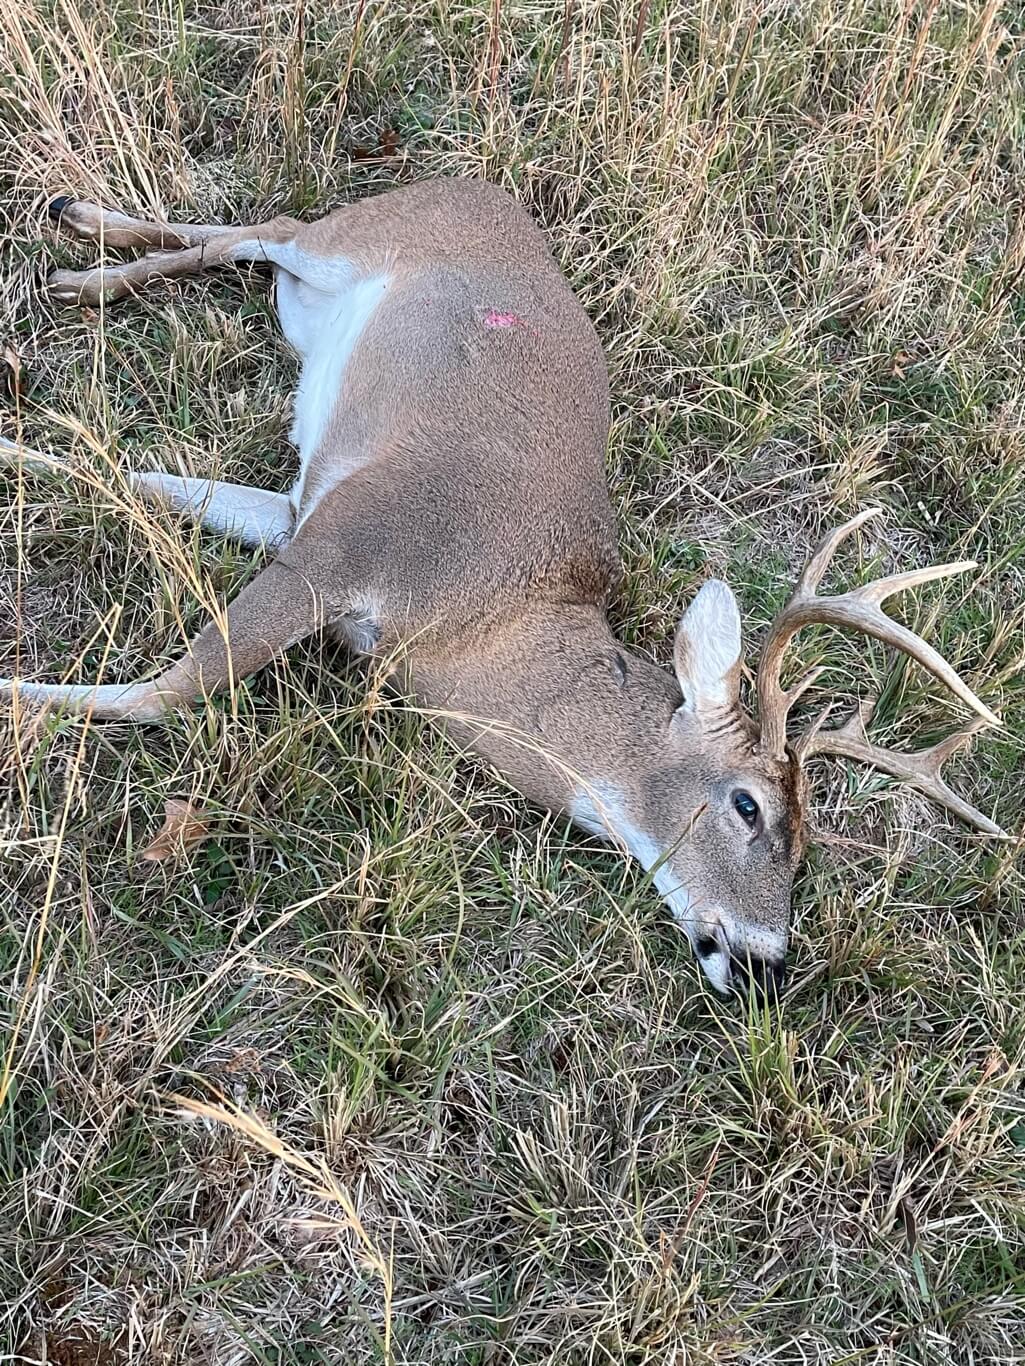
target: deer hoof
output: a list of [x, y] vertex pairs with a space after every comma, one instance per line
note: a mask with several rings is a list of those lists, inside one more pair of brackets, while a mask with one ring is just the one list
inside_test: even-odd
[[51, 302], [59, 304], [72, 305], [84, 302], [81, 275], [77, 272], [70, 272], [58, 270], [50, 273], [45, 282], [45, 292], [47, 297]]
[[48, 204], [47, 211], [50, 218], [54, 223], [59, 223], [64, 212], [68, 206], [74, 202], [70, 196], [66, 195], [62, 195], [55, 198]]

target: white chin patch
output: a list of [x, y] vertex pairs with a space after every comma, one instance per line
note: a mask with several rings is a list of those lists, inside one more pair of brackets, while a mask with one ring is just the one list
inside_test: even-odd
[[[694, 946], [699, 937], [710, 932], [703, 920], [698, 920], [693, 901], [680, 877], [664, 858], [664, 853], [652, 839], [632, 825], [624, 816], [622, 799], [612, 788], [595, 785], [590, 792], [578, 794], [571, 805], [571, 814], [576, 823], [605, 839], [613, 839], [625, 845], [647, 871], [651, 871], [653, 881], [676, 921]], [[716, 991], [727, 993], [730, 988], [731, 974], [728, 952], [723, 950], [705, 957], [694, 954], [700, 967]], [[713, 919], [721, 920], [722, 912]]]
[[697, 958], [700, 968], [716, 991], [725, 994], [729, 992], [731, 977], [727, 955], [721, 951], [707, 956]]
[[724, 950], [704, 956], [696, 954], [696, 940], [707, 931], [700, 924], [696, 924], [693, 903], [678, 877], [668, 866], [664, 865], [655, 870], [653, 879], [677, 922], [687, 935], [695, 949], [695, 957], [702, 971], [716, 990], [724, 994], [730, 990], [731, 972], [728, 953]]

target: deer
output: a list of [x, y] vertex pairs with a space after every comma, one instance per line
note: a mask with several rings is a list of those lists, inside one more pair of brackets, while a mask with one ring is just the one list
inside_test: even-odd
[[[82, 271], [54, 270], [44, 286], [54, 303], [97, 306], [221, 265], [258, 262], [271, 268], [277, 319], [300, 364], [291, 437], [299, 458], [299, 475], [288, 493], [154, 471], [130, 474], [133, 495], [264, 554], [265, 565], [170, 667], [148, 680], [120, 683], [2, 681], [0, 695], [12, 706], [41, 704], [102, 720], [156, 722], [255, 673], [294, 644], [320, 630], [385, 668], [389, 682], [524, 796], [637, 859], [688, 939], [711, 987], [765, 1002], [783, 987], [794, 878], [808, 845], [809, 760], [830, 755], [866, 764], [909, 785], [987, 836], [1002, 837], [1000, 827], [948, 787], [941, 765], [997, 716], [929, 643], [882, 609], [894, 595], [977, 567], [972, 560], [914, 569], [833, 593], [820, 590], [835, 553], [882, 509], [869, 507], [824, 536], [766, 635], [752, 684], [758, 715], [740, 697], [744, 658], [739, 603], [727, 583], [708, 577], [678, 619], [671, 672], [616, 639], [607, 614], [622, 571], [605, 468], [610, 418], [607, 367], [595, 328], [559, 268], [541, 228], [512, 195], [487, 182], [452, 177], [411, 184], [342, 206], [308, 224], [283, 215], [251, 227], [156, 223], [63, 195], [48, 205], [59, 228], [106, 248], [145, 253]], [[790, 737], [790, 714], [822, 670], [784, 687], [784, 656], [796, 633], [815, 624], [866, 634], [916, 662], [975, 714], [969, 726], [927, 748], [906, 754], [871, 742], [866, 704], [840, 726], [825, 727], [830, 708], [799, 736]], [[1, 452], [9, 470], [62, 475], [62, 460], [5, 440]]]

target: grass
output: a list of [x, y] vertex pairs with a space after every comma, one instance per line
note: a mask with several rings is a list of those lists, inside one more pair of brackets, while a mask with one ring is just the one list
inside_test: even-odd
[[[655, 896], [619, 857], [519, 802], [492, 773], [461, 763], [409, 707], [387, 704], [359, 666], [315, 642], [207, 710], [146, 731], [50, 717], [7, 737], [0, 973], [6, 1071], [0, 1129], [2, 1357], [66, 1362], [722, 1364], [1025, 1362], [1025, 891], [1015, 845], [994, 848], [883, 776], [837, 764], [815, 770], [815, 846], [797, 884], [793, 982], [781, 1014], [762, 1017], [711, 997]], [[152, 465], [285, 488], [294, 462], [286, 437], [295, 364], [277, 339], [263, 281], [227, 271], [105, 311], [52, 309], [35, 287], [46, 264], [89, 258], [45, 226], [46, 199], [64, 191], [135, 212], [232, 222], [302, 214], [435, 173], [485, 176], [514, 190], [541, 221], [606, 346], [615, 403], [608, 465], [628, 575], [613, 615], [626, 640], [664, 661], [680, 605], [706, 567], [728, 575], [742, 599], [751, 652], [821, 526], [872, 502], [890, 511], [847, 574], [974, 555], [982, 571], [901, 604], [1006, 720], [954, 767], [971, 800], [1020, 832], [1025, 721], [1025, 218], [1025, 33], [1015, 8], [965, 3], [662, 4], [324, 0], [317, 7], [0, 0], [1, 335], [21, 359], [21, 396], [9, 395], [2, 431], [71, 457], [89, 477], [74, 493], [31, 478], [8, 481], [0, 534], [0, 674], [129, 678], [170, 660], [213, 602], [253, 573], [252, 556], [131, 505], [122, 472]], [[904, 743], [935, 738], [957, 720], [946, 698], [874, 647], [819, 632], [798, 653], [828, 666], [817, 695], [851, 702], [887, 681], [878, 724]], [[209, 808], [212, 840], [149, 872], [138, 859], [172, 796]]]

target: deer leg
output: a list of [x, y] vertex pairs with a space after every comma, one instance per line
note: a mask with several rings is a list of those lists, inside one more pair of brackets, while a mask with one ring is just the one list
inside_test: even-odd
[[[270, 551], [279, 549], [290, 540], [294, 526], [294, 509], [289, 495], [221, 481], [181, 477], [161, 472], [128, 473], [129, 484], [145, 502], [169, 508], [212, 532], [236, 537], [245, 545]], [[0, 437], [0, 471], [22, 469], [38, 477], [74, 478], [74, 471], [61, 458], [48, 456]]]
[[[47, 292], [55, 302], [70, 304], [97, 304], [102, 300], [112, 302], [141, 291], [154, 283], [200, 273], [224, 262], [271, 261], [274, 249], [290, 242], [300, 226], [295, 220], [281, 217], [253, 227], [205, 228], [193, 225], [173, 230], [174, 244], [171, 249], [156, 250], [131, 261], [98, 266], [84, 271], [56, 270], [47, 279]], [[115, 229], [114, 240], [103, 238], [111, 245], [126, 241], [142, 229]], [[167, 240], [168, 228], [152, 224], [151, 240], [162, 246]], [[110, 216], [92, 206], [84, 206], [103, 217]], [[194, 245], [182, 245], [182, 237], [191, 240], [190, 233], [194, 238]]]
[[283, 215], [259, 225], [241, 228], [232, 225], [160, 223], [105, 209], [94, 203], [61, 195], [48, 205], [49, 217], [61, 227], [80, 239], [101, 242], [116, 249], [173, 250], [200, 245], [240, 232], [255, 236], [270, 237], [276, 241], [289, 240], [301, 226], [299, 222]]
[[167, 507], [212, 532], [230, 536], [253, 548], [279, 549], [290, 540], [294, 524], [294, 508], [288, 495], [221, 481], [181, 477], [161, 472], [132, 475], [132, 486], [146, 502]]
[[90, 714], [99, 719], [158, 720], [170, 711], [191, 704], [198, 696], [210, 696], [263, 667], [277, 655], [324, 624], [321, 597], [307, 577], [279, 561], [272, 562], [198, 635], [182, 658], [154, 680], [129, 684], [88, 685], [35, 683], [0, 679], [0, 698], [55, 705], [74, 714]]
[[197, 274], [227, 258], [225, 239], [210, 243], [184, 249], [150, 253], [133, 261], [96, 267], [83, 271], [56, 270], [49, 275], [46, 286], [47, 293], [54, 302], [65, 304], [96, 305], [102, 301], [113, 302], [137, 293], [158, 282]]
[[45, 455], [35, 450], [0, 436], [0, 471], [16, 471], [20, 469], [33, 476], [56, 479], [73, 477], [71, 467], [62, 459]]
[[168, 250], [200, 245], [235, 230], [230, 227], [218, 225], [157, 223], [103, 208], [93, 203], [60, 195], [48, 204], [49, 217], [64, 230], [81, 239], [99, 242], [116, 249]]

